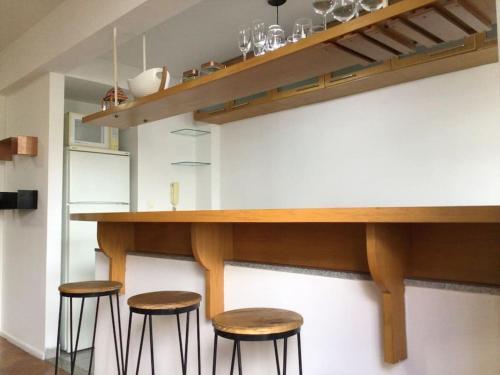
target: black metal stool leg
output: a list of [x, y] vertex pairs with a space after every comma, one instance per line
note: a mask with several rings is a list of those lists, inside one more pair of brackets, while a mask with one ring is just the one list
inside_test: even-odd
[[212, 375], [216, 375], [216, 368], [217, 352], [218, 336], [216, 332], [214, 335], [214, 344], [213, 361], [213, 368]]
[[109, 295], [110, 304], [111, 316], [113, 332], [113, 336], [115, 349], [116, 360], [117, 366], [118, 375], [121, 375], [118, 346], [116, 334], [115, 322], [112, 295]]
[[283, 362], [283, 375], [286, 375], [287, 369], [287, 338], [284, 338], [284, 345]]
[[299, 366], [299, 374], [302, 375], [302, 354], [301, 343], [301, 339], [300, 332], [298, 332], [297, 335], [298, 344], [298, 348]]
[[199, 307], [196, 311], [197, 317], [197, 345], [198, 363], [198, 375], [201, 375], [201, 358], [200, 339], [200, 324], [199, 311]]
[[152, 318], [151, 314], [150, 316], [149, 314], [149, 318], [150, 342], [151, 360], [152, 375], [156, 374], [155, 373], [154, 366], [154, 354], [153, 337]]
[[275, 340], [273, 340], [274, 346], [275, 357], [277, 369], [277, 374], [279, 375], [281, 374], [280, 367], [279, 357], [278, 350], [277, 341]]
[[238, 361], [238, 365], [239, 375], [242, 375], [242, 369], [241, 352], [240, 341], [238, 340], [236, 341], [237, 349]]
[[62, 301], [63, 297], [60, 295], [59, 307], [58, 322], [57, 336], [56, 351], [55, 370], [55, 375], [59, 374], [58, 373], [58, 365], [60, 346], [60, 330], [62, 311]]
[[96, 311], [94, 325], [93, 335], [91, 351], [91, 355], [90, 359], [88, 375], [91, 375], [93, 359], [95, 348], [96, 328], [97, 328], [98, 314], [100, 301], [100, 297], [97, 297]]
[[82, 318], [84, 308], [85, 298], [82, 298], [78, 324], [76, 341], [75, 346], [74, 354], [72, 355], [71, 366], [71, 375], [73, 375], [76, 362], [78, 347], [79, 340], [81, 328]]
[[230, 375], [233, 375], [235, 359], [236, 355], [236, 341], [234, 341], [233, 346], [232, 357], [231, 362]]
[[124, 371], [124, 375], [127, 375], [128, 368], [129, 350], [130, 343], [131, 327], [133, 311], [129, 311], [129, 318], [127, 335], [126, 352], [125, 364]]
[[71, 296], [70, 298], [70, 340], [70, 364], [72, 364], [73, 352], [73, 310], [73, 300]]
[[140, 374], [139, 373], [140, 362], [141, 358], [143, 342], [145, 330], [147, 315], [144, 315], [144, 319], [142, 331], [141, 335], [141, 339], [139, 349], [137, 365], [136, 371], [136, 375]]
[[124, 370], [124, 361], [123, 348], [122, 337], [121, 318], [120, 312], [119, 297], [119, 292], [117, 292], [116, 295], [116, 302], [117, 310], [118, 322], [119, 338], [120, 346], [122, 373]]
[[186, 315], [186, 335], [185, 342], [184, 361], [184, 368], [183, 375], [186, 375], [187, 373], [188, 350], [189, 334], [190, 313], [191, 312], [187, 312]]
[[188, 349], [189, 327], [189, 312], [187, 313], [186, 322], [186, 330], [185, 349], [183, 349], [182, 337], [181, 332], [180, 323], [180, 319], [179, 314], [176, 314], [177, 322], [178, 333], [180, 352], [181, 357], [182, 373], [184, 375], [186, 375], [187, 369], [187, 353]]

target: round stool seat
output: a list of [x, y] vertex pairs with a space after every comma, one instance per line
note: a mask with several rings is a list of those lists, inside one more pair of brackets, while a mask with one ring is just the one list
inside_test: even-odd
[[213, 320], [213, 326], [217, 331], [235, 335], [246, 335], [250, 336], [271, 335], [282, 334], [298, 330], [303, 324], [303, 319], [301, 315], [295, 312], [287, 310], [268, 308], [249, 308], [229, 311], [217, 315]]
[[123, 287], [122, 283], [114, 281], [87, 281], [85, 282], [76, 282], [63, 284], [59, 286], [59, 290], [61, 294], [76, 296], [101, 295], [105, 295], [117, 292]]
[[164, 310], [171, 311], [197, 307], [200, 303], [201, 299], [201, 295], [192, 292], [178, 291], [160, 291], [156, 292], [152, 292], [136, 295], [128, 299], [128, 305], [133, 309], [148, 311], [159, 311]]

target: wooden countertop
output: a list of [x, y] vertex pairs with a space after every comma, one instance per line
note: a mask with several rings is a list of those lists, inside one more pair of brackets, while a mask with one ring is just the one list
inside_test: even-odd
[[369, 273], [380, 291], [383, 316], [383, 328], [384, 360], [391, 364], [407, 358], [405, 320], [404, 277], [500, 286], [500, 206], [469, 206], [464, 207], [413, 207], [301, 209], [151, 212], [72, 214], [71, 220], [98, 221], [97, 234], [99, 246], [110, 260], [109, 279], [125, 284], [126, 256], [132, 251], [150, 252], [164, 254], [193, 256], [205, 271], [206, 292], [205, 296], [206, 318], [212, 318], [224, 311], [224, 261], [240, 261], [353, 272]]
[[310, 209], [277, 209], [255, 210], [222, 210], [200, 211], [179, 211], [107, 213], [72, 214], [70, 219], [80, 221], [119, 222], [151, 222], [216, 223], [500, 223], [500, 206], [457, 206], [455, 207], [398, 207], [376, 208], [332, 208]]

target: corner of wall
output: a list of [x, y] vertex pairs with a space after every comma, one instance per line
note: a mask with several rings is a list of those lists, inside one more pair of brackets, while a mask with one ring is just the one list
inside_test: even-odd
[[45, 280], [46, 284], [45, 309], [45, 353], [49, 352], [56, 346], [57, 332], [57, 322], [59, 298], [57, 290], [61, 280], [62, 221], [63, 167], [64, 135], [64, 86], [65, 82], [64, 75], [55, 73], [49, 73], [49, 115], [47, 151], [47, 210], [46, 229], [47, 233], [46, 244], [46, 271]]

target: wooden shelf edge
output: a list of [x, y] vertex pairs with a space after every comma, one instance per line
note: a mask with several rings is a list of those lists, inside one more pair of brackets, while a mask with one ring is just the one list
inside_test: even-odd
[[329, 74], [323, 77], [326, 81], [326, 85], [287, 95], [270, 95], [248, 103], [244, 106], [234, 107], [214, 113], [193, 112], [193, 117], [197, 121], [221, 125], [244, 119], [330, 100], [373, 90], [393, 85], [466, 69], [490, 63], [498, 62], [498, 51], [496, 41], [484, 40], [484, 34], [478, 34], [466, 39], [463, 46], [458, 47], [423, 55], [419, 54], [402, 59], [397, 58], [389, 60], [382, 64], [366, 68], [351, 75], [347, 75], [334, 84], [328, 82]]
[[0, 140], [0, 160], [5, 161], [11, 161], [14, 155], [37, 156], [38, 150], [38, 138], [31, 136], [18, 136], [14, 137], [10, 137], [2, 140]]

